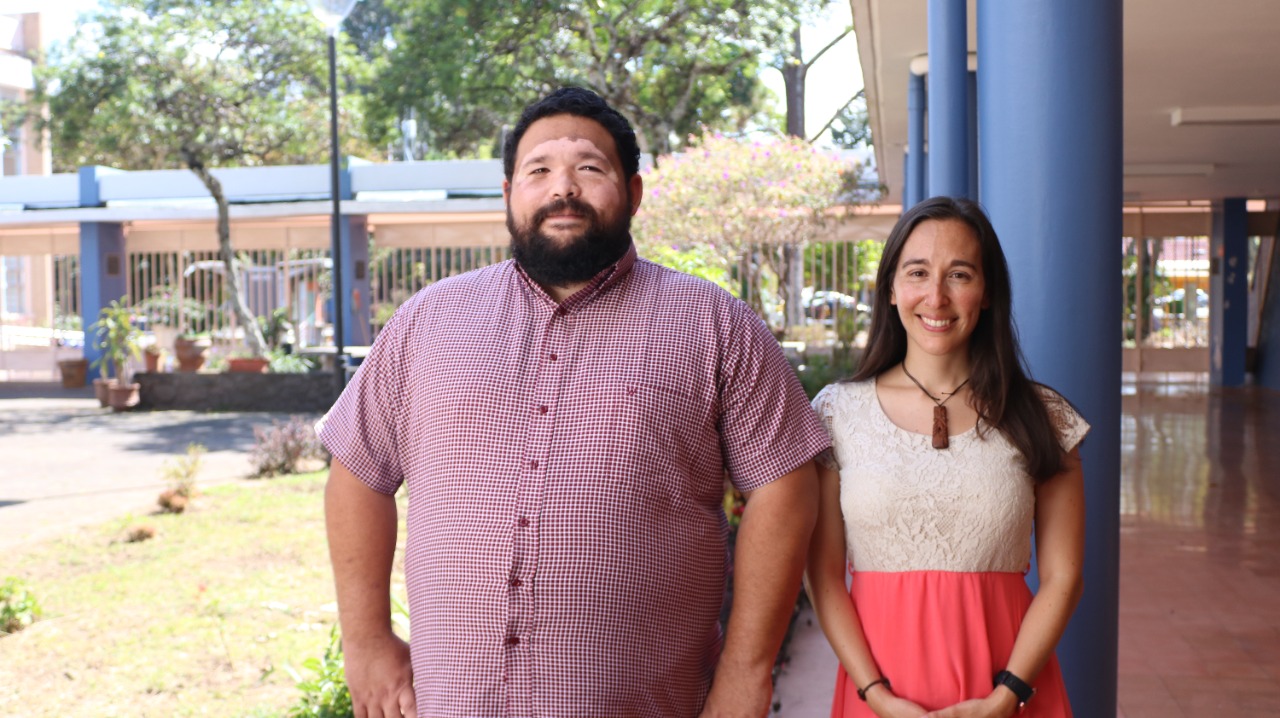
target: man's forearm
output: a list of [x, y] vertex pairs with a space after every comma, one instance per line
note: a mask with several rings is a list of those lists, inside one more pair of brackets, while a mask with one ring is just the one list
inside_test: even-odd
[[721, 666], [737, 670], [767, 670], [771, 668], [791, 617], [817, 512], [817, 480], [813, 463], [807, 464], [752, 493], [744, 512], [735, 547], [734, 596]]
[[369, 488], [336, 459], [332, 465], [325, 493], [326, 525], [344, 640], [353, 641], [386, 636], [391, 631], [390, 614], [390, 578], [397, 538], [398, 516], [394, 497], [379, 493]]

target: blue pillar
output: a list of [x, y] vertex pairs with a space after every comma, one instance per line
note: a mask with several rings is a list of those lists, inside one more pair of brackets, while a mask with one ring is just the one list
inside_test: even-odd
[[343, 215], [340, 225], [340, 241], [342, 245], [343, 271], [342, 284], [347, 295], [342, 305], [347, 315], [344, 320], [343, 342], [345, 346], [369, 346], [372, 342], [370, 317], [369, 240], [367, 217], [362, 215], [354, 216]]
[[[1245, 379], [1245, 357], [1248, 340], [1248, 240], [1246, 200], [1242, 198], [1229, 198], [1213, 204], [1210, 262], [1210, 379], [1213, 386], [1241, 386]], [[1185, 296], [1184, 310], [1190, 317], [1197, 307], [1196, 297]]]
[[978, 4], [978, 78], [982, 198], [1006, 250], [1013, 275], [1014, 305], [1023, 349], [1035, 377], [1064, 393], [1082, 412], [1093, 428], [1082, 447], [1087, 513], [1084, 595], [1058, 650], [1076, 716], [1115, 716], [1117, 701], [1121, 355], [1120, 341], [1122, 201], [1122, 4], [1111, 0], [984, 0]]
[[904, 197], [904, 210], [908, 209], [924, 199], [926, 195], [926, 170], [925, 133], [926, 95], [925, 80], [923, 76], [912, 73], [909, 75], [908, 96], [908, 154], [907, 191]]
[[[122, 223], [96, 222], [81, 222], [80, 231], [81, 320], [85, 336], [83, 356], [91, 362], [99, 359], [100, 351], [95, 347], [96, 333], [92, 327], [103, 307], [125, 295], [127, 291], [127, 275], [124, 231]], [[88, 166], [79, 168], [80, 207], [102, 206], [98, 182], [101, 176], [119, 171], [107, 167]]]
[[928, 0], [928, 50], [929, 64], [928, 79], [929, 195], [970, 196], [969, 187], [968, 85], [967, 10], [965, 0]]
[[[1272, 390], [1280, 391], [1280, 292], [1270, 291], [1261, 301], [1265, 302], [1261, 312], [1257, 351], [1257, 365], [1255, 369], [1255, 382]], [[1269, 287], [1280, 287], [1280, 258], [1273, 254], [1270, 264], [1265, 266], [1260, 263], [1254, 270], [1259, 273], [1266, 273]], [[1280, 240], [1273, 238], [1273, 243]]]
[[978, 131], [977, 98], [977, 72], [971, 70], [967, 72], [968, 86], [968, 124], [967, 128], [968, 146], [968, 179], [969, 197], [980, 202]]

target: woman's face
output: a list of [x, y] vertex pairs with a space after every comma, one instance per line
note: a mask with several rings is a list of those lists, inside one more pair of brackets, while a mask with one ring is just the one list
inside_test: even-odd
[[982, 311], [987, 305], [980, 244], [973, 229], [961, 220], [925, 220], [916, 226], [903, 246], [894, 276], [891, 297], [907, 334], [908, 352], [921, 351], [934, 356], [946, 356], [958, 353], [968, 354], [969, 339], [977, 325]]

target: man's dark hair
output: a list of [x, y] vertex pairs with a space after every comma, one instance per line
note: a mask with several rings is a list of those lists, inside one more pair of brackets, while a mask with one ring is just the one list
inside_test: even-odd
[[590, 119], [601, 125], [613, 138], [616, 150], [620, 158], [625, 178], [629, 179], [638, 173], [640, 152], [634, 130], [625, 117], [608, 105], [603, 98], [589, 90], [577, 87], [565, 87], [555, 91], [524, 109], [513, 131], [508, 134], [503, 147], [503, 160], [505, 177], [508, 181], [513, 177], [516, 149], [521, 139], [531, 125], [539, 119], [560, 115], [571, 115]]

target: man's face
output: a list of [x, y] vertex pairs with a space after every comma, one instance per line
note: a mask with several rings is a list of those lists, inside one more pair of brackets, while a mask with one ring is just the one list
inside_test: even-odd
[[530, 277], [544, 285], [563, 286], [586, 281], [621, 257], [630, 245], [629, 225], [642, 197], [642, 180], [638, 174], [627, 180], [611, 134], [595, 121], [572, 115], [556, 115], [533, 122], [517, 146], [512, 178], [503, 185], [513, 255]]

